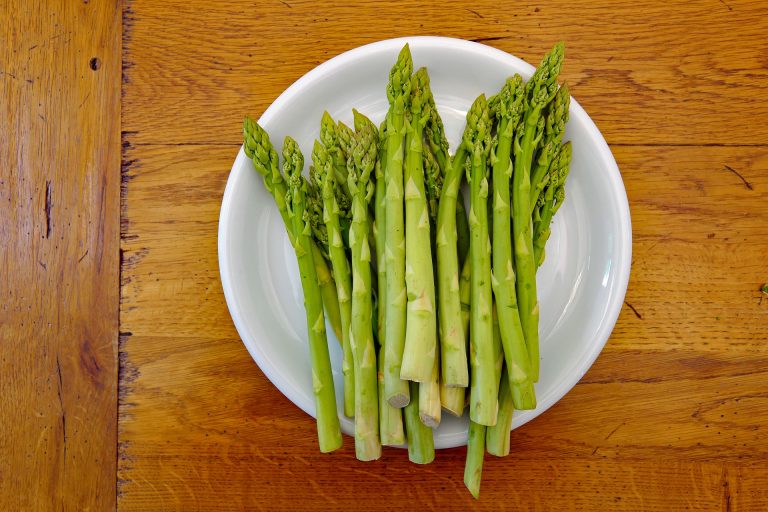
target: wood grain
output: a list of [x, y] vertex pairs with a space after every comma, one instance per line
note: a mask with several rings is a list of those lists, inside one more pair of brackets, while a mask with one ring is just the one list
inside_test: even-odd
[[[355, 461], [350, 439], [340, 454], [324, 455], [316, 451], [313, 421], [279, 393], [254, 365], [231, 324], [218, 279], [215, 237], [221, 196], [237, 145], [125, 145], [123, 221], [123, 296], [121, 308], [121, 366], [123, 376], [120, 411], [120, 509], [129, 510], [190, 508], [208, 510], [316, 508], [326, 510], [354, 507], [364, 493], [368, 509], [384, 510], [413, 504], [438, 509], [631, 510], [760, 510], [768, 501], [761, 480], [767, 478], [768, 441], [763, 431], [768, 423], [768, 300], [761, 304], [757, 288], [766, 279], [764, 263], [768, 258], [768, 148], [629, 146], [615, 151], [628, 190], [634, 223], [635, 261], [627, 302], [605, 351], [579, 385], [547, 413], [514, 432], [510, 459], [487, 458], [480, 503], [472, 503], [462, 484], [464, 449], [441, 451], [433, 466], [411, 466], [402, 451], [387, 448], [382, 461], [365, 464]], [[723, 165], [738, 169], [751, 185], [750, 189]]]
[[749, 0], [570, 2], [562, 0], [511, 5], [502, 9], [491, 0], [427, 2], [396, 3], [376, 0], [322, 5], [306, 0], [236, 0], [218, 3], [201, 0], [135, 0], [131, 5], [125, 96], [124, 130], [131, 131], [133, 143], [240, 143], [240, 122], [245, 112], [260, 114], [287, 86], [324, 60], [349, 49], [382, 39], [417, 34], [449, 36], [481, 41], [535, 63], [559, 39], [567, 42], [567, 59], [563, 74], [576, 98], [592, 116], [611, 144], [764, 144], [768, 137], [768, 102], [754, 100], [765, 95], [768, 72], [768, 3]]
[[115, 508], [115, 470], [119, 245], [120, 81], [120, 9], [117, 2], [9, 1], [0, 2], [0, 191], [0, 427], [0, 510], [106, 510]]

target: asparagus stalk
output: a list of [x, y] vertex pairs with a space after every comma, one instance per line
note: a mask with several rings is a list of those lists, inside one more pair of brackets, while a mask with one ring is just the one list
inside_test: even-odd
[[379, 423], [381, 444], [387, 446], [402, 446], [406, 441], [405, 433], [403, 423], [403, 409], [391, 406], [388, 401], [384, 399], [384, 354], [385, 348], [383, 344], [379, 348], [378, 368], [379, 400]]
[[[467, 258], [462, 267], [462, 271], [459, 280], [459, 295], [461, 306], [461, 323], [466, 337], [465, 341], [465, 347], [469, 342], [470, 302], [470, 294], [471, 290], [470, 281], [470, 262]], [[456, 387], [449, 387], [443, 386], [441, 389], [441, 400], [443, 408], [459, 418], [462, 414], [466, 405], [466, 388]]]
[[[429, 98], [430, 112], [430, 117], [425, 127], [425, 137], [429, 144], [431, 150], [443, 174], [447, 173], [449, 168], [452, 164], [448, 151], [449, 147], [442, 120], [439, 115], [433, 96], [431, 94]], [[469, 230], [463, 196], [460, 193], [457, 198], [456, 207], [456, 223], [459, 267], [461, 267], [468, 252], [469, 246]]]
[[500, 326], [501, 338], [507, 365], [510, 382], [515, 398], [515, 404], [518, 409], [533, 409], [537, 406], [531, 375], [531, 365], [520, 318], [516, 295], [511, 235], [510, 180], [512, 173], [511, 149], [514, 132], [518, 125], [523, 113], [524, 88], [521, 76], [516, 75], [507, 81], [496, 98], [494, 110], [497, 118], [497, 143], [493, 160], [493, 287]]
[[461, 323], [461, 306], [458, 294], [459, 286], [459, 251], [457, 245], [457, 204], [468, 152], [474, 148], [469, 146], [476, 131], [479, 119], [487, 108], [486, 101], [479, 98], [473, 104], [467, 115], [467, 124], [462, 141], [445, 174], [438, 208], [436, 245], [437, 249], [438, 291], [438, 316], [440, 324], [441, 360], [441, 375], [444, 383], [449, 386], [466, 387], [469, 383], [469, 376], [465, 344], [465, 331]]
[[[487, 427], [472, 420], [470, 413], [470, 418], [464, 476], [464, 483], [475, 499], [479, 498], [481, 480], [485, 449], [485, 442]], [[471, 261], [469, 259], [465, 265], [468, 282], [471, 290], [472, 272], [470, 266]], [[475, 351], [470, 348], [470, 361], [473, 369], [477, 364]], [[495, 378], [495, 363], [492, 372]], [[497, 343], [499, 340], [498, 336], [494, 337]], [[463, 281], [465, 278], [463, 270], [462, 275]], [[474, 334], [471, 331], [470, 340]]]
[[549, 106], [546, 118], [544, 136], [542, 140], [542, 147], [531, 177], [531, 206], [535, 205], [546, 183], [545, 177], [551, 164], [560, 150], [565, 128], [569, 115], [569, 107], [570, 97], [568, 85], [564, 83], [558, 90]]
[[[273, 197], [285, 225], [289, 239], [293, 245], [294, 234], [293, 227], [286, 208], [286, 200], [287, 186], [280, 172], [277, 153], [269, 139], [267, 132], [253, 120], [246, 117], [243, 124], [244, 144], [244, 150], [246, 154], [253, 162], [255, 169], [262, 175], [266, 189]], [[321, 251], [313, 239], [310, 244], [317, 280], [319, 284], [325, 313], [339, 341], [343, 339], [341, 324], [341, 316], [336, 287], [329, 269]]]
[[399, 53], [397, 62], [391, 69], [387, 90], [390, 106], [387, 116], [387, 157], [384, 169], [384, 178], [386, 185], [385, 241], [386, 277], [385, 330], [385, 362], [384, 375], [385, 397], [394, 407], [404, 407], [409, 401], [409, 385], [400, 378], [406, 330], [406, 310], [405, 261], [403, 167], [405, 129], [404, 120], [406, 105], [410, 92], [412, 61], [408, 44]]
[[315, 174], [311, 171], [311, 175], [317, 174], [322, 196], [323, 218], [327, 233], [330, 258], [336, 285], [341, 317], [343, 358], [342, 369], [344, 388], [344, 414], [349, 417], [353, 417], [355, 406], [354, 377], [354, 363], [350, 340], [352, 285], [352, 279], [343, 238], [340, 217], [348, 217], [350, 212], [341, 209], [337, 200], [336, 187], [339, 186], [330, 156], [325, 147], [320, 143], [316, 141], [312, 153]]
[[[405, 190], [405, 276], [407, 295], [406, 333], [400, 378], [425, 383], [434, 380], [434, 364], [437, 354], [437, 326], [430, 232], [430, 219], [424, 181], [423, 144], [423, 128], [429, 116], [429, 105], [425, 98], [429, 93], [429, 83], [425, 68], [421, 68], [412, 76], [408, 118], [406, 122], [406, 161], [404, 174]], [[439, 399], [439, 394], [433, 390], [425, 392]], [[421, 405], [435, 410], [432, 401]], [[438, 417], [440, 411], [438, 402], [436, 409]]]
[[458, 256], [458, 264], [460, 268], [463, 265], [469, 253], [470, 240], [469, 227], [465, 204], [465, 199], [461, 191], [457, 197], [456, 210], [457, 242]]
[[408, 448], [409, 460], [417, 464], [427, 464], [432, 462], [435, 456], [433, 430], [421, 421], [419, 413], [419, 400], [418, 383], [409, 382], [411, 401], [405, 406], [404, 411]]
[[[376, 247], [378, 264], [377, 268], [378, 294], [377, 323], [379, 344], [383, 346], [385, 342], [385, 322], [386, 282], [385, 236], [386, 232], [385, 222], [386, 206], [386, 189], [383, 166], [386, 159], [387, 138], [386, 131], [386, 120], [380, 126], [379, 156], [375, 168], [375, 175], [376, 181], [374, 203], [374, 220]], [[382, 360], [384, 352], [382, 352]]]
[[332, 274], [323, 257], [322, 253], [313, 241], [311, 248], [313, 255], [313, 261], [315, 262], [316, 274], [326, 315], [337, 339], [340, 343], [343, 338], [343, 334], [341, 324], [341, 316], [336, 287]]
[[[435, 357], [433, 361], [433, 367], [431, 376], [429, 380], [424, 382], [419, 383], [419, 412], [421, 421], [427, 426], [432, 428], [436, 428], [440, 425], [441, 419], [441, 402], [442, 398], [439, 371], [439, 357]], [[447, 388], [450, 389], [465, 389], [463, 388]], [[453, 398], [458, 400], [458, 397]]]
[[473, 119], [468, 118], [468, 126], [472, 127], [464, 144], [472, 148], [470, 173], [468, 177], [471, 191], [469, 220], [471, 239], [470, 247], [471, 275], [470, 348], [471, 380], [470, 417], [473, 422], [488, 426], [496, 423], [497, 396], [494, 381], [492, 334], [492, 301], [490, 248], [487, 204], [488, 192], [488, 176], [487, 159], [490, 147], [490, 125], [489, 112], [485, 97], [481, 95], [474, 103], [479, 107], [480, 115]]
[[[443, 171], [431, 149], [427, 148], [424, 152], [424, 170], [426, 182], [426, 188], [429, 210], [433, 254], [436, 254], [436, 228], [439, 200], [443, 182]], [[455, 416], [461, 416], [465, 405], [465, 388], [446, 385], [444, 380], [439, 378], [439, 366], [441, 357], [436, 357], [431, 383], [434, 389], [435, 381], [439, 389], [439, 398], [435, 397], [431, 399], [432, 407], [441, 407]], [[423, 422], [425, 407], [422, 402], [428, 399], [422, 394], [420, 401]], [[439, 418], [436, 414], [442, 414], [433, 410], [432, 418]], [[433, 272], [437, 281], [436, 269], [433, 265]], [[420, 386], [420, 395], [424, 386]], [[434, 136], [429, 134], [427, 138]], [[424, 423], [432, 426], [429, 422]]]
[[[459, 294], [461, 306], [461, 319], [462, 325], [466, 334], [469, 335], [469, 329], [471, 306], [471, 270], [470, 261], [468, 258], [463, 265], [459, 283]], [[464, 342], [468, 344], [468, 339]]]
[[466, 404], [466, 388], [458, 387], [451, 387], [447, 386], [441, 381], [439, 386], [440, 398], [440, 407], [455, 417], [462, 417]]
[[[429, 148], [424, 152], [425, 172], [427, 184], [427, 192], [433, 237], [433, 253], [437, 255], [437, 245], [436, 238], [439, 203], [444, 177], [450, 164], [450, 158], [448, 152], [448, 143], [445, 136], [443, 124], [436, 107], [433, 95], [429, 94], [428, 101], [430, 112], [430, 116], [425, 128], [425, 138], [428, 142]], [[460, 417], [465, 407], [466, 388], [448, 385], [445, 379], [439, 379], [439, 399], [441, 407], [454, 416]], [[461, 242], [468, 248], [469, 241], [468, 226], [463, 205], [463, 196], [459, 195], [456, 202], [456, 225], [459, 250], [459, 266], [463, 260], [466, 254]], [[436, 367], [432, 377], [439, 377], [439, 371]], [[421, 397], [420, 402], [422, 410], [426, 409], [422, 404], [426, 397]], [[468, 331], [467, 324], [463, 324], [463, 333]], [[439, 362], [444, 363], [445, 359], [441, 357]], [[442, 332], [439, 332], [441, 340], [442, 345]], [[439, 282], [439, 276], [436, 276], [436, 282]], [[434, 411], [433, 418], [438, 413]], [[434, 399], [430, 403], [437, 403]], [[434, 389], [433, 385], [428, 389]], [[464, 360], [466, 365], [466, 354]], [[421, 386], [420, 391], [425, 387]]]
[[[512, 396], [510, 390], [510, 382], [504, 364], [504, 354], [502, 346], [502, 334], [500, 331], [500, 327], [498, 311], [498, 304], [495, 305], [493, 319], [493, 346], [495, 361], [494, 365], [496, 381], [496, 387], [499, 405], [498, 406], [497, 421], [495, 425], [491, 426], [486, 429], [486, 447], [489, 453], [500, 456], [504, 450], [504, 429], [506, 429], [506, 449], [508, 454], [509, 448], [509, 433], [511, 425], [512, 411]], [[500, 391], [501, 385], [507, 390], [504, 394]], [[505, 379], [504, 383], [501, 379]]]
[[539, 310], [536, 287], [536, 265], [534, 257], [532, 225], [530, 201], [531, 191], [531, 164], [534, 152], [542, 136], [544, 125], [541, 115], [542, 111], [555, 95], [557, 88], [556, 80], [562, 64], [564, 44], [558, 43], [544, 59], [526, 86], [526, 113], [523, 122], [518, 128], [514, 144], [514, 164], [512, 191], [514, 249], [515, 253], [516, 290], [521, 322], [531, 362], [532, 378], [534, 382], [538, 381], [540, 360], [538, 328]]
[[499, 409], [496, 425], [487, 428], [486, 433], [486, 448], [489, 453], [496, 456], [502, 457], [510, 454], [510, 433], [514, 409], [513, 398], [507, 373], [507, 367], [505, 366], [500, 380], [499, 403]]
[[464, 483], [474, 498], [479, 498], [481, 480], [485, 449], [486, 426], [470, 421], [464, 475]]
[[283, 148], [283, 171], [288, 180], [288, 190], [285, 197], [288, 216], [292, 224], [294, 235], [293, 243], [298, 263], [304, 298], [307, 322], [316, 410], [318, 441], [322, 452], [329, 452], [338, 448], [343, 444], [337, 412], [332, 372], [327, 343], [320, 288], [316, 276], [310, 237], [310, 229], [305, 212], [305, 206], [307, 183], [301, 175], [303, 168], [303, 157], [295, 141], [287, 136]]
[[493, 320], [492, 343], [493, 363], [495, 383], [495, 392], [498, 397], [500, 381], [504, 359], [504, 355], [502, 345], [499, 320], [496, 304], [494, 304], [492, 316]]
[[377, 322], [379, 346], [378, 371], [379, 393], [379, 419], [381, 444], [391, 446], [398, 446], [405, 443], [405, 434], [403, 425], [402, 410], [391, 406], [384, 396], [385, 322], [386, 284], [386, 270], [384, 253], [385, 217], [386, 205], [385, 188], [382, 163], [386, 160], [386, 121], [380, 127], [379, 157], [375, 167], [376, 184], [374, 202], [375, 231], [378, 266], [377, 270], [378, 288], [378, 295]]
[[[360, 123], [360, 130], [356, 132], [351, 150], [348, 156], [348, 183], [352, 199], [352, 220], [349, 237], [352, 259], [352, 312], [351, 345], [354, 357], [355, 397], [355, 445], [357, 459], [365, 461], [377, 459], [381, 456], [378, 417], [378, 382], [376, 358], [373, 336], [372, 314], [371, 251], [369, 237], [369, 203], [374, 193], [374, 183], [369, 180], [374, 169], [378, 151], [378, 134], [371, 123]], [[355, 118], [362, 115], [355, 111]]]
[[545, 254], [545, 246], [551, 232], [551, 220], [564, 201], [565, 195], [565, 183], [569, 170], [572, 153], [572, 147], [570, 141], [561, 147], [550, 167], [548, 184], [542, 199], [540, 221], [534, 225], [534, 256], [537, 267], [543, 263]]

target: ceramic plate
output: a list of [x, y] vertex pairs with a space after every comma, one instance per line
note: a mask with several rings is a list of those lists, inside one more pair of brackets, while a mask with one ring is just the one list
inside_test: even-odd
[[[631, 224], [626, 194], [618, 167], [600, 131], [573, 98], [565, 138], [573, 142], [573, 159], [566, 189], [566, 201], [556, 215], [546, 250], [546, 260], [537, 277], [541, 310], [541, 380], [536, 386], [538, 409], [514, 412], [513, 428], [519, 427], [547, 410], [568, 392], [588, 370], [606, 343], [621, 309], [629, 277], [631, 257]], [[306, 413], [315, 415], [302, 295], [295, 257], [273, 199], [266, 191], [261, 178], [241, 149], [231, 170], [221, 207], [218, 244], [220, 269], [226, 301], [236, 327], [251, 356], [275, 386]], [[462, 40], [436, 37], [414, 37], [377, 42], [346, 52], [316, 67], [283, 92], [258, 120], [279, 148], [288, 133], [299, 142], [308, 166], [313, 140], [319, 136], [319, 121], [324, 110], [351, 126], [353, 106], [378, 123], [383, 120], [388, 106], [385, 91], [389, 71], [404, 43], [409, 42], [415, 67], [427, 66], [432, 88], [453, 152], [464, 128], [466, 111], [479, 93], [497, 93], [507, 77], [517, 72], [527, 79], [535, 68], [516, 57], [488, 46]], [[468, 422], [443, 413], [443, 421], [435, 434], [435, 447], [444, 448], [466, 444]], [[346, 434], [353, 434], [353, 421], [342, 415], [341, 348], [331, 329], [327, 328], [342, 427]]]

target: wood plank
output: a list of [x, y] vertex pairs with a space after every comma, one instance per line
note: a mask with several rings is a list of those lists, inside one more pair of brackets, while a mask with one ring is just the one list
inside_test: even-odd
[[[641, 461], [622, 462], [590, 459], [519, 460], [513, 455], [506, 459], [486, 458], [480, 500], [476, 501], [466, 492], [462, 479], [464, 451], [459, 449], [443, 451], [431, 465], [423, 467], [400, 463], [403, 453], [388, 448], [377, 464], [360, 464], [351, 452], [344, 456], [325, 457], [300, 454], [289, 447], [279, 454], [264, 453], [256, 443], [247, 447], [232, 447], [226, 452], [199, 451], [191, 455], [153, 456], [144, 463], [155, 474], [166, 475], [162, 483], [144, 482], [129, 485], [134, 497], [120, 508], [126, 510], [170, 510], [190, 508], [212, 511], [243, 510], [333, 510], [358, 509], [364, 500], [366, 510], [383, 511], [399, 509], [515, 511], [519, 510], [652, 511], [690, 510], [695, 511], [762, 510], [735, 505], [747, 502], [736, 486], [724, 487], [722, 465], [679, 461], [655, 462]], [[156, 450], [163, 450], [164, 443], [148, 445]], [[749, 470], [765, 478], [765, 470]], [[723, 505], [727, 498], [732, 505], [728, 510]]]
[[326, 59], [357, 46], [387, 38], [417, 34], [434, 34], [482, 41], [536, 64], [555, 41], [563, 39], [568, 47], [563, 77], [571, 84], [571, 90], [613, 144], [764, 144], [768, 137], [768, 103], [765, 99], [768, 4], [749, 0], [724, 0], [670, 1], [642, 0], [584, 4], [561, 0], [502, 8], [491, 0], [427, 2], [410, 2], [406, 11], [398, 3], [369, 0], [318, 6], [307, 0], [234, 0], [217, 4], [205, 0], [133, 1], [130, 5], [127, 51], [124, 129], [133, 132], [131, 138], [134, 143], [240, 143], [240, 121], [245, 114], [259, 115], [289, 84]]
[[115, 472], [119, 242], [120, 84], [121, 11], [117, 2], [70, 2], [13, 0], [0, 3], [0, 214], [0, 401], [0, 510], [107, 510], [115, 507]]
[[[604, 352], [580, 384], [547, 413], [513, 433], [513, 457], [504, 460], [488, 459], [479, 508], [598, 510], [720, 510], [728, 500], [733, 510], [755, 510], [766, 498], [756, 487], [766, 474], [759, 466], [768, 456], [768, 443], [762, 431], [768, 423], [768, 299], [761, 304], [757, 286], [766, 280], [764, 263], [768, 254], [768, 148], [619, 147], [616, 153], [630, 196], [635, 234], [635, 266], [626, 305]], [[217, 274], [216, 231], [221, 195], [238, 145], [126, 145], [124, 170], [123, 269], [121, 372], [125, 377], [121, 391], [119, 447], [120, 508], [127, 510], [194, 508], [220, 510], [263, 507], [293, 509], [311, 503], [319, 509], [337, 509], [358, 503], [357, 489], [364, 489], [371, 509], [386, 509], [394, 503], [417, 503], [436, 508], [467, 508], [472, 504], [461, 484], [464, 449], [441, 451], [435, 464], [423, 468], [410, 465], [401, 451], [387, 448], [383, 462], [356, 463], [350, 441], [341, 453], [317, 454], [313, 421], [276, 390], [250, 359], [230, 321]], [[724, 164], [740, 171], [752, 186], [748, 189]]]

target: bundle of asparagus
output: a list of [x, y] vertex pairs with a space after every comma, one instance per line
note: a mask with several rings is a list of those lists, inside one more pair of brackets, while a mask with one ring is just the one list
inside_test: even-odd
[[[425, 67], [414, 72], [409, 46], [403, 48], [389, 75], [386, 91], [390, 106], [381, 127], [354, 109], [354, 129], [323, 114], [319, 139], [313, 147], [309, 179], [302, 177], [304, 159], [294, 139], [285, 138], [282, 171], [267, 133], [251, 119], [244, 120], [244, 148], [274, 198], [297, 256], [305, 300], [320, 450], [333, 451], [342, 444], [325, 329], [327, 317], [343, 348], [344, 414], [355, 420], [355, 449], [358, 460], [379, 459], [383, 445], [408, 445], [409, 460], [423, 465], [435, 459], [433, 431], [441, 422], [441, 409], [460, 417], [468, 404], [470, 424], [464, 480], [471, 493], [478, 498], [485, 451], [498, 457], [509, 454], [513, 411], [536, 408], [534, 384], [539, 378], [538, 305], [535, 273], [544, 260], [551, 221], [563, 202], [572, 149], [563, 139], [570, 98], [567, 86], [557, 87], [564, 49], [561, 42], [548, 54], [528, 82], [515, 74], [489, 100], [482, 94], [472, 103], [460, 144], [451, 156]], [[465, 176], [470, 189], [468, 214], [461, 191]]]

